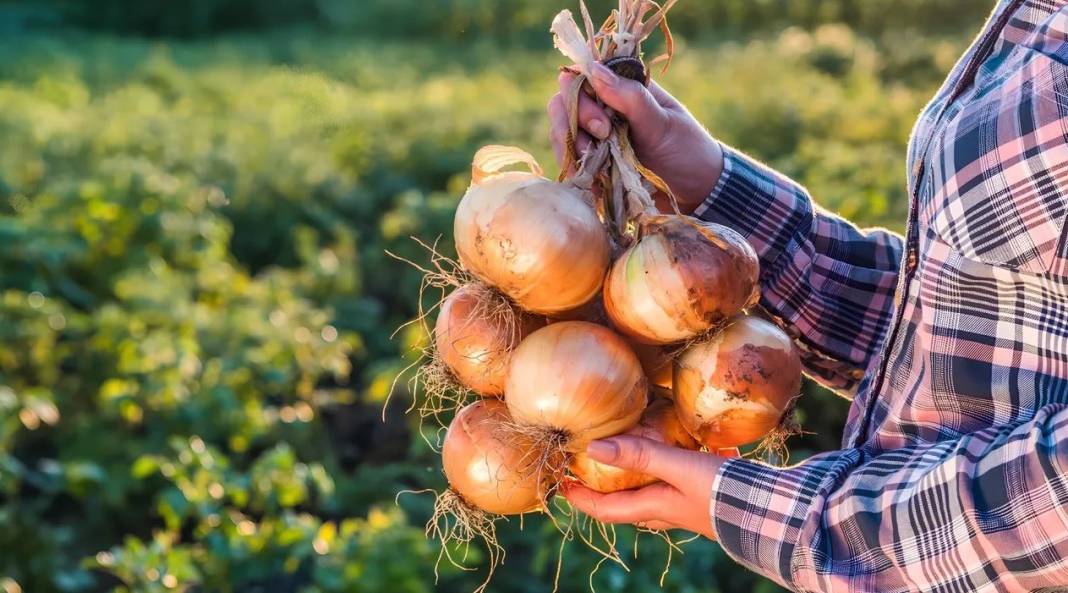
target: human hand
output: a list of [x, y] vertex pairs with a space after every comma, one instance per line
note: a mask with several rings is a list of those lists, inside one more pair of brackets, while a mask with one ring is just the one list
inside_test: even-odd
[[638, 489], [602, 494], [585, 487], [576, 482], [567, 482], [561, 486], [561, 493], [574, 507], [600, 521], [607, 523], [629, 523], [655, 530], [683, 529], [714, 539], [710, 509], [713, 481], [724, 458], [718, 455], [675, 448], [647, 438], [625, 435], [591, 442], [586, 451], [588, 456], [599, 462], [648, 474], [663, 481]]
[[[676, 196], [683, 213], [692, 212], [713, 190], [723, 169], [723, 156], [721, 147], [695, 118], [671, 95], [653, 82], [648, 88], [639, 83], [616, 75], [605, 66], [595, 62], [589, 80], [599, 99], [628, 122], [632, 144], [641, 163], [662, 178]], [[609, 112], [587, 93], [580, 93], [578, 115], [580, 129], [575, 146], [579, 154], [583, 153], [593, 138], [606, 139], [611, 131]], [[550, 135], [558, 163], [562, 165], [569, 130], [566, 97], [575, 75], [564, 70], [559, 77], [560, 91], [549, 101]], [[658, 206], [663, 210], [670, 210], [670, 206], [658, 198]]]

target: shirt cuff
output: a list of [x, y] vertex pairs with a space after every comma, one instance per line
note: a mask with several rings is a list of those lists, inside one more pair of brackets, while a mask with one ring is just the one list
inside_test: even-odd
[[789, 468], [779, 468], [746, 459], [729, 459], [722, 463], [713, 482], [713, 493], [710, 507], [713, 534], [727, 554], [737, 562], [787, 588], [798, 590], [800, 586], [795, 577], [795, 566], [807, 553], [802, 532], [807, 523], [827, 474], [839, 461], [834, 454], [826, 454]]

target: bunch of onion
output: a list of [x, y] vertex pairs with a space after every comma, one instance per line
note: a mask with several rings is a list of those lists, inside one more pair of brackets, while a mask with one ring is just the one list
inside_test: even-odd
[[[599, 193], [607, 224], [623, 250], [609, 270], [603, 289], [604, 308], [612, 326], [636, 343], [670, 348], [638, 349], [646, 371], [661, 386], [670, 385], [684, 428], [710, 451], [783, 436], [792, 401], [800, 388], [800, 362], [791, 340], [773, 324], [743, 315], [759, 299], [759, 265], [756, 253], [743, 237], [729, 228], [682, 215], [675, 206], [675, 214], [660, 214], [650, 192], [660, 191], [675, 205], [669, 186], [641, 164], [629, 142], [626, 123], [615, 118], [607, 143], [610, 155], [601, 176], [610, 181]], [[642, 38], [620, 33], [607, 37], [593, 33], [585, 9], [586, 39], [569, 13], [561, 13], [552, 25], [557, 47], [575, 62], [575, 85], [569, 94], [569, 111], [577, 111], [577, 100], [594, 61], [635, 65], [630, 43]], [[664, 375], [664, 357], [674, 359], [670, 382]], [[577, 131], [572, 117], [572, 135]]]
[[[515, 147], [487, 146], [474, 155], [471, 184], [457, 208], [453, 229], [459, 264], [452, 267], [462, 282], [444, 282], [456, 289], [442, 301], [433, 336], [435, 363], [455, 385], [487, 397], [461, 409], [447, 430], [442, 453], [449, 490], [439, 496], [429, 529], [443, 538], [468, 542], [480, 536], [490, 545], [491, 571], [502, 555], [493, 527], [495, 517], [544, 510], [558, 483], [569, 474], [602, 493], [651, 484], [652, 477], [599, 464], [584, 455], [589, 441], [630, 432], [686, 449], [706, 448], [718, 453], [780, 429], [799, 384], [799, 362], [789, 340], [779, 341], [775, 326], [744, 316], [757, 294], [758, 263], [754, 250], [735, 231], [682, 215], [657, 213], [651, 192], [672, 193], [660, 178], [641, 165], [630, 145], [625, 122], [616, 119], [608, 139], [594, 142], [580, 159], [574, 151], [579, 93], [588, 92], [585, 76], [595, 61], [603, 61], [620, 74], [646, 82], [649, 73], [641, 59], [641, 42], [658, 27], [663, 28], [671, 54], [672, 42], [663, 17], [675, 0], [659, 5], [649, 0], [620, 0], [618, 10], [596, 31], [583, 4], [585, 38], [568, 10], [559, 14], [551, 26], [556, 46], [575, 62], [578, 75], [568, 95], [572, 136], [565, 157], [564, 173], [557, 182], [547, 179], [531, 155]], [[518, 163], [527, 166], [525, 171], [505, 170]], [[651, 391], [668, 397], [649, 400]]]

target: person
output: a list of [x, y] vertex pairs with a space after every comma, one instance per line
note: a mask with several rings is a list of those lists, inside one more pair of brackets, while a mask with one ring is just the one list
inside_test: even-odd
[[[642, 163], [664, 179], [693, 217], [733, 227], [751, 242], [761, 261], [761, 307], [791, 331], [813, 379], [852, 398], [841, 450], [820, 454], [787, 468], [675, 449], [648, 440], [623, 436], [591, 443], [588, 453], [599, 461], [652, 474], [664, 481], [638, 490], [603, 495], [572, 483], [562, 490], [574, 506], [602, 521], [691, 530], [717, 540], [733, 559], [796, 591], [1068, 591], [1068, 174], [1068, 0], [1001, 0], [981, 33], [918, 119], [908, 149], [909, 216], [904, 237], [882, 229], [863, 230], [817, 206], [801, 186], [711, 137], [677, 100], [655, 84], [647, 88], [598, 65], [590, 76], [597, 98], [627, 121]], [[579, 106], [579, 149], [609, 133], [609, 113], [586, 96]], [[554, 147], [560, 155], [569, 134], [563, 97], [558, 94], [549, 104]]]

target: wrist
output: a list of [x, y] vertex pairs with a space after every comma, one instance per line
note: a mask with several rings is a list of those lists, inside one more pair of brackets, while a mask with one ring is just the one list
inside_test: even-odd
[[677, 161], [681, 165], [679, 170], [670, 177], [677, 182], [672, 187], [683, 213], [689, 214], [704, 202], [716, 187], [724, 169], [724, 151], [722, 145], [711, 137], [707, 137], [707, 141], [696, 151]]

